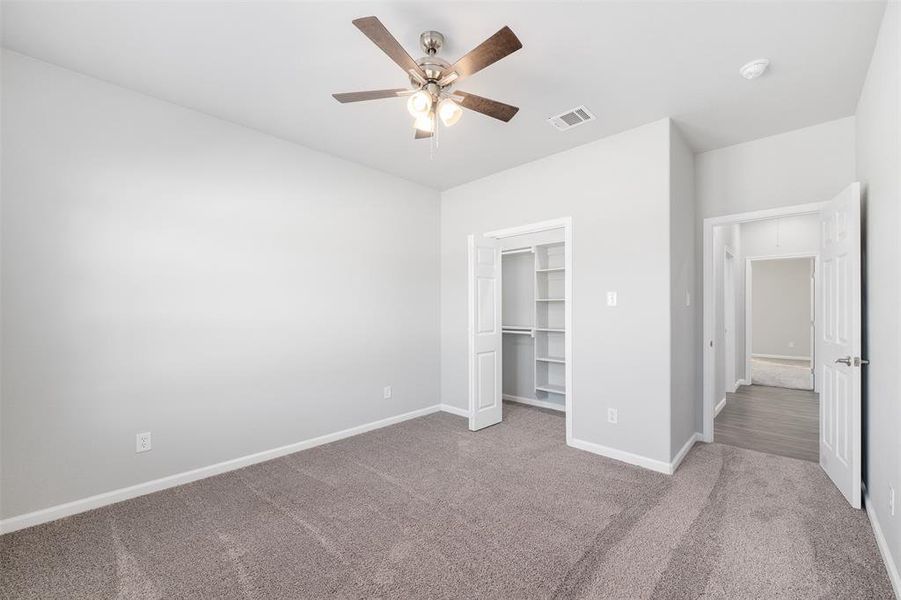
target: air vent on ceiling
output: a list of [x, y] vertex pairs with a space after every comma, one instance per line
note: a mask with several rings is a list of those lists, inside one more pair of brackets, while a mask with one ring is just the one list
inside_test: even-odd
[[566, 112], [547, 119], [547, 121], [557, 129], [562, 131], [570, 129], [586, 122], [594, 120], [595, 116], [583, 105], [572, 109]]

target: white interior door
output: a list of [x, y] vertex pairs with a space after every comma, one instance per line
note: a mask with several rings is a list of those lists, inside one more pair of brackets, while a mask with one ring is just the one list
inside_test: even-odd
[[469, 317], [468, 321], [469, 345], [469, 429], [475, 431], [500, 422], [502, 418], [502, 390], [501, 251], [497, 240], [469, 235]]
[[852, 506], [861, 508], [861, 259], [860, 184], [853, 183], [821, 210], [821, 283], [820, 306], [822, 327], [817, 331], [815, 353], [820, 380], [820, 464]]
[[735, 350], [736, 346], [735, 333], [735, 264], [734, 256], [729, 250], [725, 250], [723, 259], [724, 329], [724, 359], [725, 363], [724, 374], [726, 391], [734, 393], [736, 378], [735, 373], [736, 361]]

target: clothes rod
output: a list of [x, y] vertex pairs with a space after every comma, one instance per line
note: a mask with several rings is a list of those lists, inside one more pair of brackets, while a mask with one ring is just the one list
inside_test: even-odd
[[502, 250], [502, 255], [508, 255], [526, 253], [531, 253], [535, 250], [531, 247], [522, 248], [506, 250]]
[[527, 335], [531, 336], [533, 335], [531, 330], [526, 330], [506, 329], [502, 329], [502, 333], [508, 334], [523, 335]]

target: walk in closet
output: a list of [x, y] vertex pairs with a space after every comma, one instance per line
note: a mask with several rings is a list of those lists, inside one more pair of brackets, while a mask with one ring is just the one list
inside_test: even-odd
[[536, 235], [505, 239], [502, 256], [503, 380], [503, 398], [509, 400], [564, 411], [566, 390], [565, 337], [565, 272], [563, 230], [553, 230]]

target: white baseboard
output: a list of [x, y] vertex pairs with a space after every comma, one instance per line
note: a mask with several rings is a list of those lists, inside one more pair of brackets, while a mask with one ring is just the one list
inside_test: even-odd
[[882, 531], [882, 529], [875, 512], [872, 507], [870, 498], [868, 493], [864, 494], [864, 505], [876, 539], [878, 548], [885, 564], [890, 581], [896, 598], [901, 598], [901, 578], [897, 565], [893, 559], [890, 549]]
[[751, 381], [748, 379], [740, 379], [736, 381], [736, 389], [741, 386], [744, 385], [751, 385]]
[[723, 397], [717, 405], [716, 405], [714, 413], [714, 417], [716, 417], [722, 410], [725, 407], [727, 402], [727, 398]]
[[688, 453], [697, 441], [699, 441], [701, 437], [699, 433], [693, 433], [673, 459], [670, 464], [670, 473], [674, 473]]
[[565, 406], [555, 403], [534, 399], [510, 395], [502, 395], [503, 400], [507, 400], [513, 402], [563, 412], [565, 412]]
[[752, 358], [776, 359], [785, 360], [796, 360], [811, 361], [811, 356], [794, 356], [790, 355], [768, 354], [755, 354], [751, 354]]
[[28, 513], [0, 520], [0, 535], [73, 515], [140, 496], [177, 486], [280, 457], [313, 447], [336, 441], [377, 429], [444, 410], [458, 414], [459, 409], [445, 405], [434, 405], [420, 409], [306, 440], [196, 469], [118, 489]]
[[583, 450], [609, 458], [665, 474], [672, 474], [672, 464], [667, 462], [650, 458], [578, 439], [574, 438], [567, 443], [572, 447]]
[[440, 409], [441, 411], [456, 415], [462, 417], [467, 418], [470, 416], [468, 410], [457, 407], [452, 405], [446, 404], [441, 404]]

